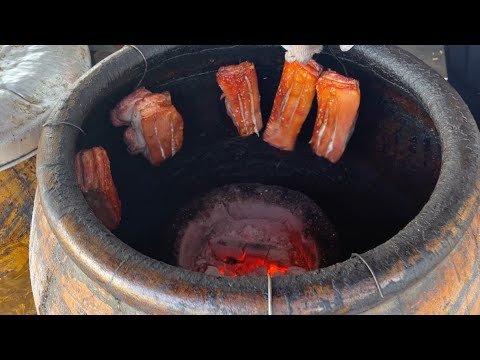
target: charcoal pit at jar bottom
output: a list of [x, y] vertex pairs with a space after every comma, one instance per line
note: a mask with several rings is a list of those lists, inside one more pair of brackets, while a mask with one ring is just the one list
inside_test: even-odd
[[186, 208], [182, 210], [176, 223], [179, 233], [175, 246], [178, 265], [183, 268], [216, 276], [220, 275], [234, 277], [239, 276], [294, 275], [317, 269], [334, 263], [338, 258], [338, 248], [334, 228], [320, 208], [304, 194], [281, 187], [256, 184], [233, 184], [215, 190], [202, 197], [195, 200]]

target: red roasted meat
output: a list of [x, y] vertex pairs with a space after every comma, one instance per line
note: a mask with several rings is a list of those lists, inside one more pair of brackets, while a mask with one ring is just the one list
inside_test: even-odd
[[149, 160], [151, 164], [157, 166], [162, 162], [174, 156], [181, 148], [183, 144], [183, 130], [184, 126], [183, 119], [172, 103], [170, 93], [166, 92], [158, 94], [152, 93], [144, 88], [138, 89], [120, 102], [111, 114], [111, 120], [114, 126], [119, 126], [126, 125], [128, 127], [124, 134], [124, 139], [130, 153], [135, 154], [142, 154]]
[[306, 64], [297, 61], [291, 62], [285, 61], [284, 67], [279, 87], [274, 102], [272, 111], [263, 138], [269, 144], [279, 149], [289, 151], [293, 151], [299, 133], [310, 111], [315, 95], [315, 86], [323, 68], [312, 59]]
[[360, 100], [360, 88], [357, 80], [343, 76], [330, 70], [323, 73], [317, 83], [318, 112], [312, 138], [310, 142], [313, 152], [318, 156], [328, 159], [330, 162], [335, 163], [340, 159], [353, 132], [358, 115]]
[[79, 186], [89, 205], [95, 214], [109, 230], [114, 230], [119, 226], [121, 219], [121, 203], [111, 175], [110, 162], [107, 153], [103, 147], [96, 147], [94, 148], [80, 151], [76, 156], [75, 161], [75, 172]]
[[227, 113], [233, 121], [238, 131], [241, 136], [251, 136], [254, 132], [258, 136], [263, 127], [260, 105], [260, 99], [257, 76], [254, 64], [249, 62], [244, 62], [238, 65], [222, 67], [217, 71], [217, 81], [225, 97], [225, 102]]

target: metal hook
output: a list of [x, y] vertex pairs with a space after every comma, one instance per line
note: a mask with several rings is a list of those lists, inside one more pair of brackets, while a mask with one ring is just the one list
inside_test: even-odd
[[375, 274], [367, 262], [363, 258], [363, 257], [356, 253], [352, 253], [351, 258], [356, 257], [358, 257], [366, 266], [370, 272], [374, 280], [381, 298], [384, 298], [384, 296], [382, 292], [382, 290], [379, 283], [376, 278]]
[[133, 45], [124, 45], [135, 49], [141, 55], [144, 61], [145, 65], [144, 72], [136, 88], [140, 87], [140, 86], [144, 79], [147, 73], [148, 67], [148, 62], [144, 54], [143, 53], [137, 46]]
[[331, 52], [330, 48], [327, 48], [327, 52], [326, 50], [323, 54], [329, 55], [330, 56], [334, 58], [342, 67], [344, 71], [345, 76], [348, 77], [348, 73], [346, 67], [343, 63], [335, 54]]
[[81, 132], [82, 132], [82, 134], [86, 136], [86, 134], [83, 129], [78, 126], [68, 122], [58, 121], [60, 122], [47, 122], [42, 125], [42, 127], [51, 126], [56, 126], [61, 124], [68, 125], [75, 128]]

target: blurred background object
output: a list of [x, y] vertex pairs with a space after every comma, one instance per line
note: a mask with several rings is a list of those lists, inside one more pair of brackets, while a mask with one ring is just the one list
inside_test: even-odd
[[448, 77], [449, 81], [461, 95], [469, 107], [478, 124], [480, 121], [480, 45], [445, 45], [446, 62], [448, 73]]
[[91, 58], [88, 45], [0, 45], [0, 314], [36, 314], [31, 288], [29, 268], [29, 236], [36, 185], [36, 160], [35, 156], [42, 127], [59, 99], [68, 94], [70, 86], [91, 67]]
[[35, 154], [40, 136], [42, 126], [59, 100], [68, 94], [70, 86], [91, 67], [91, 59], [89, 48], [84, 45], [0, 45], [0, 171], [11, 167]]
[[31, 287], [28, 258], [29, 240], [29, 233], [36, 186], [35, 165], [36, 159], [33, 157], [7, 170], [0, 171], [0, 314], [16, 314], [27, 315], [36, 313]]
[[444, 45], [397, 45], [407, 51], [408, 51], [423, 61], [432, 68], [440, 74], [443, 78], [447, 78], [447, 72], [445, 58], [445, 52]]

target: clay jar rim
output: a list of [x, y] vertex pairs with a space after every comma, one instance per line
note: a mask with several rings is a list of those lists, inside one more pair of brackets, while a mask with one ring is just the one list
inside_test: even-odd
[[[277, 277], [273, 279], [273, 313], [308, 313], [323, 314], [366, 311], [409, 287], [433, 269], [449, 254], [463, 236], [477, 210], [479, 199], [478, 195], [480, 139], [476, 124], [466, 105], [455, 90], [437, 73], [415, 57], [395, 46], [379, 45], [358, 45], [346, 53], [340, 53], [332, 47], [328, 49], [347, 63], [355, 63], [379, 79], [387, 82], [412, 96], [432, 119], [441, 141], [442, 157], [440, 176], [430, 199], [418, 215], [402, 230], [386, 242], [362, 255], [375, 273], [385, 298], [381, 298], [371, 274], [359, 257], [332, 266], [296, 276]], [[115, 236], [100, 223], [89, 208], [76, 182], [73, 169], [76, 138], [81, 135], [73, 126], [60, 125], [44, 127], [40, 140], [37, 163], [40, 202], [50, 226], [65, 251], [82, 271], [116, 297], [141, 310], [150, 313], [165, 313], [204, 314], [208, 313], [267, 314], [267, 279], [250, 277], [238, 278], [214, 277], [185, 270], [150, 258], [133, 249]], [[125, 47], [98, 64], [76, 82], [68, 96], [56, 107], [48, 121], [53, 122], [65, 121], [80, 126], [91, 109], [121, 86], [129, 86], [133, 89], [143, 75], [145, 64], [138, 51], [130, 47]], [[217, 56], [241, 46], [139, 46], [148, 61], [150, 70], [164, 61], [203, 52]], [[247, 50], [277, 47], [271, 46], [243, 46]]]

